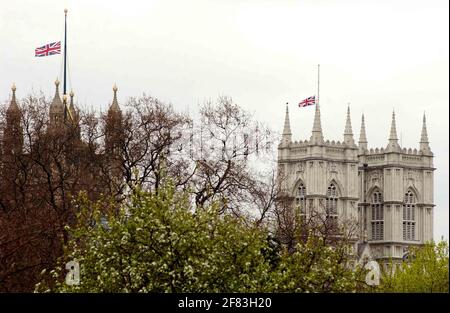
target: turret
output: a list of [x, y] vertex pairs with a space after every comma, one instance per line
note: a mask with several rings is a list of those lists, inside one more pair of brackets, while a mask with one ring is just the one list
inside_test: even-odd
[[120, 113], [121, 112], [120, 108], [118, 104], [117, 96], [117, 92], [118, 88], [117, 88], [116, 84], [114, 84], [113, 89], [113, 100], [111, 105], [109, 109], [109, 111], [116, 112]]
[[50, 124], [55, 125], [59, 125], [63, 122], [64, 118], [64, 106], [59, 94], [59, 81], [58, 78], [55, 82], [55, 94], [52, 103], [51, 103], [49, 112], [50, 114]]
[[122, 137], [123, 132], [122, 125], [122, 115], [117, 99], [117, 87], [114, 83], [113, 90], [113, 100], [108, 110], [106, 118], [105, 141], [105, 148], [107, 153], [111, 154], [115, 154], [119, 153], [120, 149], [120, 141]]
[[71, 118], [73, 123], [78, 123], [79, 118], [78, 113], [75, 107], [74, 102], [74, 94], [73, 90], [71, 90], [69, 95], [70, 97], [70, 102], [69, 107], [70, 117], [68, 118]]
[[17, 155], [21, 153], [23, 148], [23, 130], [21, 124], [21, 111], [16, 101], [16, 87], [14, 83], [11, 88], [12, 92], [12, 96], [11, 101], [6, 113], [6, 125], [4, 131], [3, 141], [4, 155]]
[[20, 115], [20, 109], [17, 103], [16, 98], [16, 87], [14, 83], [13, 84], [11, 88], [12, 92], [12, 96], [10, 104], [7, 110], [7, 114], [10, 115]]

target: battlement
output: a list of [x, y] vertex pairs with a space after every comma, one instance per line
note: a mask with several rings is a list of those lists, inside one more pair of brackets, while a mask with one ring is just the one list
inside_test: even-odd
[[393, 162], [404, 164], [406, 166], [422, 166], [433, 167], [431, 158], [433, 154], [427, 154], [422, 151], [417, 149], [408, 148], [403, 148], [397, 152], [395, 152], [398, 156], [393, 159], [389, 157], [390, 152], [386, 149], [382, 148], [372, 148], [369, 150], [365, 151], [365, 153], [358, 156], [363, 158], [363, 162], [372, 165], [381, 165]]
[[303, 140], [305, 141], [299, 140], [301, 141], [295, 141], [291, 143], [291, 147], [305, 147], [311, 144], [310, 143], [308, 140]]
[[[404, 154], [420, 156], [424, 155], [423, 154], [421, 151], [415, 148], [414, 149], [410, 148], [404, 148], [398, 153]], [[377, 155], [386, 153], [386, 150], [382, 147], [380, 148], [372, 148], [366, 151], [366, 155], [368, 156], [373, 155]]]
[[[331, 140], [326, 140], [322, 145], [328, 148], [334, 148], [341, 149], [348, 148], [350, 147], [343, 142]], [[289, 144], [289, 148], [307, 147], [315, 144], [308, 140], [306, 140], [302, 141], [302, 140], [298, 141], [294, 141]], [[357, 145], [352, 147], [357, 148]]]

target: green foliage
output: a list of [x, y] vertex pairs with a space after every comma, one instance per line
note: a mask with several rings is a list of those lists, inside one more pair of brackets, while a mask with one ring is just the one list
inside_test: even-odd
[[391, 266], [385, 271], [381, 281], [380, 291], [385, 292], [424, 292], [428, 293], [435, 292], [449, 292], [449, 249], [447, 241], [442, 241], [436, 244], [434, 242], [428, 243], [421, 247], [416, 247], [411, 250], [407, 259], [396, 267]]
[[[80, 265], [80, 285], [70, 287], [64, 283], [65, 270], [63, 265], [50, 273], [56, 282], [53, 287], [43, 283], [37, 286], [37, 291], [86, 292], [248, 292], [261, 291], [268, 278], [270, 264], [263, 258], [263, 252], [268, 249], [265, 232], [256, 228], [248, 227], [238, 218], [217, 214], [215, 206], [193, 212], [186, 193], [177, 193], [172, 185], [159, 189], [158, 194], [150, 194], [137, 190], [132, 197], [131, 202], [122, 208], [118, 214], [109, 215], [105, 224], [98, 206], [90, 207], [87, 202], [82, 205], [79, 225], [70, 231], [72, 236], [63, 264], [70, 260], [77, 260]], [[96, 223], [86, 223], [90, 219]]]
[[295, 251], [291, 254], [285, 251], [282, 257], [278, 270], [273, 272], [273, 291], [280, 292], [354, 292], [362, 290], [365, 271], [358, 267], [352, 267], [351, 258], [346, 245], [343, 242], [334, 246], [326, 244], [323, 239], [317, 236], [310, 235], [305, 243], [297, 243]]
[[[311, 234], [306, 242], [299, 241], [294, 252], [283, 250], [279, 243], [263, 228], [249, 225], [241, 218], [219, 213], [215, 204], [193, 211], [187, 193], [178, 192], [169, 184], [160, 188], [157, 193], [148, 193], [136, 189], [128, 203], [115, 212], [106, 214], [103, 208], [112, 206], [99, 202], [94, 204], [81, 197], [78, 201], [80, 209], [78, 225], [68, 230], [71, 237], [59, 266], [51, 271], [36, 288], [36, 292], [356, 292], [363, 272], [348, 266], [350, 259], [347, 245], [328, 246], [320, 237]], [[67, 271], [64, 265], [73, 259], [80, 263], [80, 285], [67, 286], [64, 281]]]

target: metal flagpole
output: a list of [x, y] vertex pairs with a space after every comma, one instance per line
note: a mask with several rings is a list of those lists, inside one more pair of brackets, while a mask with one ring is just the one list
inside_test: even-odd
[[68, 10], [64, 9], [65, 16], [64, 35], [64, 62], [63, 81], [63, 92], [64, 112], [64, 120], [68, 119], [67, 118], [67, 103], [66, 84], [66, 78], [67, 50], [67, 14]]
[[318, 82], [317, 93], [317, 105], [319, 105], [319, 100], [320, 84], [320, 64], [318, 64], [318, 80], [317, 84]]
[[68, 10], [66, 9], [64, 10], [65, 16], [65, 20], [64, 39], [64, 74], [63, 91], [63, 95], [66, 95], [66, 67], [67, 49], [67, 14]]

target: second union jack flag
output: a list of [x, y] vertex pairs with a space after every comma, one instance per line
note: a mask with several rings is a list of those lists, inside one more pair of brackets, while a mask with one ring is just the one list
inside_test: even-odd
[[40, 57], [52, 55], [61, 53], [61, 41], [57, 41], [59, 42], [55, 42], [48, 44], [47, 44], [41, 47], [36, 48], [35, 51], [35, 57]]
[[316, 104], [315, 103], [315, 96], [310, 96], [312, 97], [309, 97], [303, 100], [299, 103], [299, 107], [304, 107], [312, 105]]

